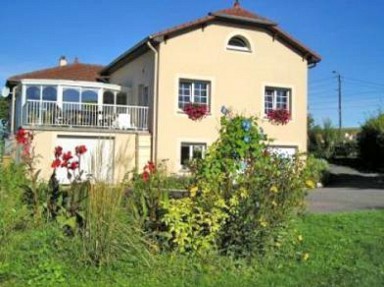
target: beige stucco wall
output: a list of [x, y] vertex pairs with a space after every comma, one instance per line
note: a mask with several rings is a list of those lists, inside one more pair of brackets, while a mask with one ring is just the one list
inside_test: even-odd
[[[307, 92], [307, 62], [299, 55], [267, 33], [233, 26], [209, 25], [203, 29], [199, 29], [168, 40], [160, 45], [159, 84], [159, 113], [158, 144], [157, 149], [158, 159], [169, 159], [169, 169], [176, 172], [180, 171], [180, 142], [205, 142], [210, 145], [217, 137], [219, 127], [220, 109], [222, 105], [233, 108], [235, 112], [255, 115], [261, 118], [260, 123], [268, 135], [275, 140], [275, 145], [296, 146], [302, 151], [306, 151]], [[178, 84], [180, 78], [211, 81], [211, 115], [199, 122], [190, 121], [185, 114], [178, 111]], [[274, 126], [264, 119], [263, 111], [264, 107], [264, 92], [265, 86], [288, 88], [292, 89], [292, 121], [284, 126]], [[226, 44], [233, 35], [242, 35], [250, 41], [252, 53], [226, 50]]]
[[153, 101], [153, 93], [154, 71], [154, 54], [152, 51], [148, 51], [148, 52], [137, 58], [131, 62], [114, 72], [110, 76], [110, 83], [116, 84], [132, 88], [131, 89], [132, 97], [129, 102], [130, 105], [136, 105], [140, 102], [138, 100], [139, 92], [139, 85], [149, 86], [149, 104], [150, 110], [149, 115], [151, 115], [151, 109]]
[[[136, 163], [141, 163], [149, 160], [149, 155], [144, 152], [139, 153], [137, 143], [142, 142], [149, 141], [150, 137], [149, 133], [103, 133], [89, 132], [67, 131], [34, 131], [34, 137], [33, 146], [35, 150], [35, 154], [39, 156], [38, 161], [37, 168], [42, 170], [40, 175], [42, 179], [48, 180], [52, 172], [51, 165], [53, 158], [53, 152], [56, 145], [58, 136], [63, 136], [78, 137], [78, 145], [82, 144], [81, 139], [85, 137], [113, 139], [114, 140], [113, 153], [113, 157], [109, 160], [114, 162], [114, 167], [113, 176], [115, 182], [120, 182], [128, 172], [132, 171], [136, 167]], [[66, 151], [66, 147], [62, 148]]]
[[[274, 145], [296, 147], [302, 152], [306, 151], [307, 93], [307, 61], [300, 55], [264, 31], [246, 28], [241, 26], [212, 24], [202, 29], [195, 30], [169, 39], [159, 45], [158, 123], [157, 144], [156, 148], [157, 160], [168, 159], [168, 167], [171, 172], [179, 172], [181, 168], [180, 163], [180, 146], [182, 142], [203, 143], [211, 144], [217, 137], [219, 128], [220, 110], [222, 105], [232, 108], [235, 112], [250, 115], [257, 115], [260, 119], [260, 124], [268, 135], [275, 140]], [[178, 110], [178, 85], [180, 79], [203, 80], [211, 81], [211, 114], [200, 122], [191, 121], [187, 116]], [[150, 110], [148, 114], [152, 115], [153, 91], [154, 76], [153, 72], [154, 64], [154, 54], [151, 50], [112, 73], [110, 82], [132, 87], [137, 102], [138, 86], [144, 84], [150, 86]], [[269, 123], [264, 117], [264, 91], [266, 86], [289, 88], [292, 92], [292, 119], [286, 126], [276, 126]], [[252, 53], [225, 49], [229, 39], [236, 35], [241, 35], [247, 38], [251, 45]], [[150, 116], [150, 131], [154, 130], [151, 126], [153, 122]]]

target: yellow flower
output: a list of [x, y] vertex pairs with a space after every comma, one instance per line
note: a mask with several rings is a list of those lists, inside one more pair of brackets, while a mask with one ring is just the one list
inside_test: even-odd
[[275, 246], [279, 248], [280, 246], [281, 248], [281, 243], [277, 242], [276, 241]]
[[299, 234], [298, 239], [300, 242], [303, 241], [303, 237], [304, 236], [300, 235]]
[[266, 227], [268, 225], [267, 221], [263, 218], [260, 218], [259, 221], [261, 227]]
[[272, 204], [272, 206], [275, 207], [277, 206], [276, 200], [275, 202], [273, 199]]
[[279, 192], [278, 191], [278, 188], [274, 185], [270, 188], [270, 192], [275, 193]]
[[191, 197], [195, 197], [198, 190], [198, 187], [194, 186], [196, 187], [192, 187], [190, 190], [190, 195]]
[[302, 260], [305, 261], [307, 261], [309, 258], [309, 253], [304, 253], [302, 256]]
[[311, 180], [306, 180], [305, 183], [306, 187], [310, 189], [314, 189], [316, 186], [315, 182]]

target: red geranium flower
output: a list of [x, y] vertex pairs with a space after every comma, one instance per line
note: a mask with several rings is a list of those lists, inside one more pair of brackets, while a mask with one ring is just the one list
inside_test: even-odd
[[270, 110], [272, 111], [268, 112], [267, 116], [271, 123], [278, 125], [284, 125], [288, 123], [291, 118], [291, 115], [288, 110], [284, 109], [276, 109], [274, 110]]
[[63, 161], [67, 162], [73, 158], [73, 157], [70, 151], [67, 151], [69, 152], [63, 154], [62, 157]]
[[75, 161], [71, 163], [70, 164], [68, 167], [69, 169], [74, 170], [78, 168], [79, 168], [79, 162], [77, 161]]
[[86, 151], [87, 153], [87, 149], [85, 145], [79, 145], [81, 146], [76, 146], [75, 149], [75, 151], [77, 155], [81, 155], [85, 153]]
[[57, 158], [61, 156], [62, 154], [63, 148], [61, 146], [57, 146], [56, 148], [55, 146], [55, 158]]
[[59, 167], [60, 167], [61, 163], [60, 159], [56, 159], [52, 162], [51, 167], [55, 169]]
[[144, 171], [142, 174], [142, 178], [144, 182], [148, 181], [150, 176], [149, 172], [148, 171]]
[[187, 103], [189, 104], [186, 104], [183, 110], [188, 116], [190, 119], [196, 121], [196, 120], [200, 120], [206, 116], [208, 114], [209, 110], [207, 105], [203, 104], [191, 103]]
[[27, 143], [27, 134], [28, 134], [26, 130], [20, 127], [17, 131], [17, 132], [15, 136], [16, 140], [18, 144], [23, 144], [23, 145]]
[[150, 173], [152, 173], [156, 171], [156, 167], [154, 163], [150, 161], [149, 161], [146, 166], [145, 168], [149, 170]]

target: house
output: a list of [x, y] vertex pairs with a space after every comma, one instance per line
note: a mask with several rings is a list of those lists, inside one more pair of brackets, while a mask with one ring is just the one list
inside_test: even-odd
[[[148, 36], [103, 68], [82, 65], [88, 77], [84, 78], [72, 76], [81, 64], [77, 63], [66, 66], [10, 78], [7, 83], [9, 87], [16, 87], [15, 126], [21, 125], [38, 131], [37, 140], [46, 144], [44, 150], [51, 150], [55, 144], [68, 137], [75, 142], [79, 139], [96, 138], [104, 137], [110, 139], [109, 146], [114, 150], [113, 179], [121, 178], [116, 161], [121, 156], [129, 154], [129, 166], [139, 168], [149, 158], [155, 161], [167, 159], [170, 172], [181, 173], [185, 171], [185, 161], [204, 154], [207, 148], [218, 136], [220, 112], [222, 106], [231, 107], [235, 112], [258, 116], [265, 132], [274, 139], [273, 148], [283, 153], [306, 152], [307, 114], [307, 87], [308, 69], [315, 66], [322, 58], [285, 32], [273, 21], [244, 9], [236, 0], [233, 7], [208, 14], [204, 17]], [[191, 121], [183, 110], [189, 102], [208, 106], [209, 114], [200, 121]], [[292, 116], [287, 125], [274, 125], [265, 116], [274, 109], [287, 109]], [[57, 85], [55, 93], [46, 89], [49, 85]], [[57, 116], [45, 112], [57, 109], [61, 112]], [[127, 142], [128, 152], [121, 148]], [[29, 90], [31, 85], [36, 87], [33, 93]], [[49, 76], [62, 71], [59, 76]], [[76, 118], [79, 110], [81, 119]]]
[[[103, 67], [98, 65], [83, 64], [76, 60], [69, 64], [65, 57], [61, 57], [58, 66], [51, 68], [10, 77], [7, 81], [7, 86], [11, 88], [14, 96], [11, 130], [14, 132], [19, 126], [34, 132], [34, 143], [35, 153], [39, 155], [42, 178], [49, 178], [51, 171], [51, 163], [53, 159], [53, 151], [56, 146], [62, 146], [65, 151], [73, 151], [77, 145], [86, 145], [88, 150], [81, 164], [83, 170], [105, 180], [122, 179], [126, 173], [136, 166], [144, 165], [150, 158], [150, 135], [148, 129], [148, 106], [135, 106], [130, 104], [131, 92], [128, 87], [102, 82], [99, 73]], [[60, 182], [68, 182], [65, 169], [59, 169], [57, 175]]]

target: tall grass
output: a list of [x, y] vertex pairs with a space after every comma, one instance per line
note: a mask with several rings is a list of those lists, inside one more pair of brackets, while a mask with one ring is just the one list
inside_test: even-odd
[[107, 265], [122, 257], [127, 258], [126, 254], [134, 261], [140, 261], [146, 265], [150, 265], [151, 255], [143, 238], [143, 234], [133, 224], [122, 207], [122, 201], [124, 194], [124, 186], [115, 186], [106, 183], [98, 182], [90, 187], [87, 203], [85, 218], [86, 225], [84, 230], [83, 239], [83, 249], [85, 257], [89, 263], [94, 264], [98, 266]]

